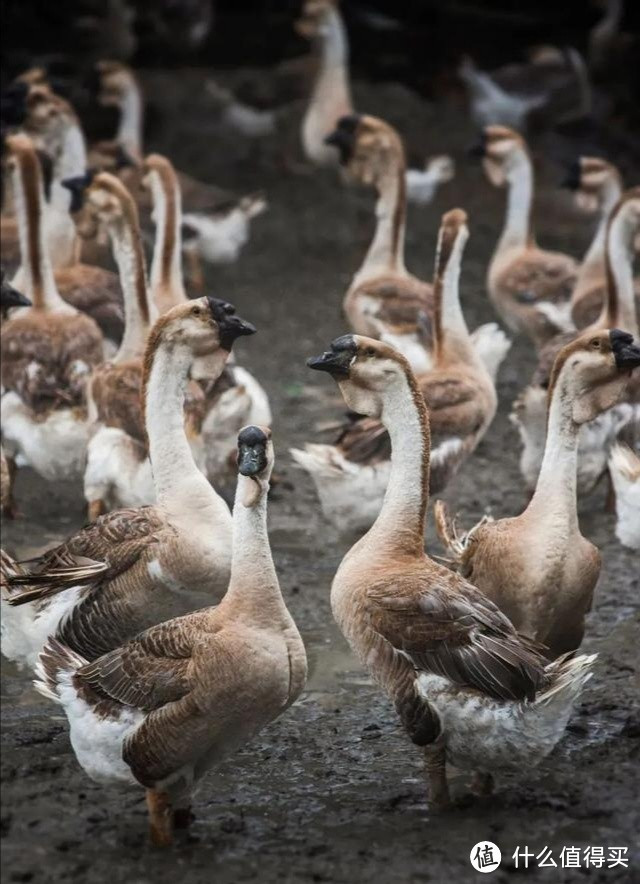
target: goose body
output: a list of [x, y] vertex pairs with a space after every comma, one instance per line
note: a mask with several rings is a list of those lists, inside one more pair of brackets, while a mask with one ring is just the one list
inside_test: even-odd
[[570, 297], [576, 280], [577, 263], [572, 257], [556, 252], [540, 249], [536, 244], [531, 233], [530, 217], [533, 193], [533, 173], [531, 161], [524, 140], [514, 131], [502, 126], [488, 126], [484, 131], [482, 144], [478, 148], [490, 181], [495, 185], [508, 185], [508, 204], [504, 228], [490, 263], [487, 276], [487, 286], [490, 298], [498, 314], [512, 331], [528, 335], [538, 348], [556, 333], [573, 328], [570, 313]]
[[429, 480], [429, 434], [428, 411], [407, 361], [390, 347], [354, 334], [335, 339], [326, 353], [308, 362], [310, 367], [326, 371], [334, 376], [350, 409], [382, 420], [391, 436], [392, 456], [391, 473], [382, 509], [372, 529], [347, 552], [332, 582], [331, 601], [333, 615], [356, 655], [392, 700], [410, 739], [424, 751], [432, 805], [449, 805], [446, 763], [478, 774], [486, 792], [491, 791], [492, 775], [502, 770], [533, 766], [549, 753], [562, 735], [574, 703], [591, 672], [593, 656], [547, 662], [537, 645], [518, 635], [511, 622], [472, 584], [425, 556], [423, 544]]
[[[640, 189], [633, 188], [623, 194], [612, 211], [607, 222], [605, 256], [606, 293], [599, 316], [585, 331], [595, 332], [610, 328], [619, 328], [637, 337], [638, 331], [632, 266], [634, 250], [633, 244], [640, 224]], [[545, 421], [545, 409], [540, 407], [544, 401], [554, 362], [562, 347], [578, 339], [583, 332], [570, 332], [552, 337], [539, 351], [537, 365], [530, 384], [520, 395], [514, 406], [512, 418], [520, 433], [523, 444], [521, 456], [521, 471], [528, 488], [533, 488], [542, 459]], [[580, 493], [590, 492], [606, 470], [609, 452], [621, 430], [628, 425], [640, 425], [640, 387], [635, 377], [628, 387], [623, 401], [604, 411], [580, 429], [578, 464], [578, 488]]]
[[94, 779], [103, 783], [123, 783], [146, 787], [153, 843], [170, 844], [175, 823], [186, 822], [194, 788], [205, 772], [241, 746], [295, 702], [305, 684], [307, 668], [304, 644], [282, 598], [270, 551], [266, 527], [266, 498], [273, 457], [268, 431], [253, 426], [245, 428], [238, 437], [239, 478], [233, 517], [233, 551], [229, 589], [221, 603], [156, 626], [91, 662], [52, 638], [39, 658], [37, 689], [63, 706], [68, 718], [73, 748], [82, 767]]
[[4, 555], [2, 565], [2, 649], [5, 656], [33, 667], [41, 649], [43, 635], [53, 635], [87, 659], [94, 659], [158, 622], [196, 608], [198, 596], [207, 601], [225, 589], [229, 577], [231, 534], [231, 519], [227, 506], [196, 466], [184, 429], [183, 402], [193, 358], [208, 355], [213, 362], [223, 367], [235, 337], [254, 332], [253, 327], [236, 317], [231, 306], [215, 299], [201, 299], [177, 307], [158, 320], [150, 334], [145, 355], [143, 386], [146, 426], [157, 502], [154, 506], [116, 510], [101, 517], [24, 567]]
[[3, 323], [1, 334], [2, 350], [2, 386], [5, 391], [0, 404], [5, 452], [16, 462], [32, 466], [42, 478], [68, 480], [81, 475], [88, 440], [89, 424], [86, 408], [85, 387], [90, 373], [103, 359], [103, 338], [95, 322], [66, 303], [57, 290], [44, 236], [42, 175], [33, 145], [28, 136], [17, 135], [7, 138], [20, 234], [23, 290], [34, 305]]
[[616, 536], [623, 545], [634, 550], [640, 550], [640, 459], [637, 452], [625, 445], [617, 444], [612, 448], [608, 464], [616, 500]]
[[[435, 491], [444, 487], [475, 448], [493, 419], [497, 405], [494, 381], [477, 353], [462, 314], [459, 298], [459, 277], [461, 257], [468, 234], [465, 213], [455, 209], [442, 217], [434, 282], [435, 299], [433, 364], [431, 370], [417, 377], [419, 388], [430, 408], [433, 443], [431, 458], [431, 490]], [[347, 423], [335, 445], [311, 444], [292, 453], [296, 462], [308, 471], [315, 484], [325, 515], [341, 529], [356, 530], [369, 528], [380, 509], [391, 471], [389, 436], [381, 422], [366, 417]]]
[[632, 336], [618, 330], [589, 333], [563, 348], [556, 359], [549, 396], [548, 420], [544, 456], [533, 497], [522, 515], [495, 521], [485, 519], [461, 537], [448, 519], [443, 503], [436, 504], [436, 524], [458, 572], [491, 599], [511, 621], [518, 632], [544, 644], [553, 658], [578, 649], [584, 633], [584, 618], [591, 608], [594, 590], [600, 573], [601, 559], [598, 549], [582, 536], [578, 522], [577, 491], [578, 440], [580, 426], [611, 406], [623, 393], [631, 371], [640, 365], [640, 346], [634, 345]]

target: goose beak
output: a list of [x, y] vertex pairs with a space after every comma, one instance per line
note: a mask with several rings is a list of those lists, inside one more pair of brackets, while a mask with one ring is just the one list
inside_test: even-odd
[[640, 346], [634, 343], [632, 335], [618, 329], [612, 329], [609, 334], [611, 345], [614, 355], [617, 368], [626, 371], [632, 370], [640, 366]]
[[359, 117], [356, 115], [352, 115], [341, 118], [338, 123], [336, 129], [324, 138], [324, 144], [338, 148], [340, 156], [340, 163], [345, 166], [350, 160], [353, 155], [356, 137], [356, 132], [359, 122]]
[[253, 425], [243, 428], [238, 437], [238, 472], [244, 476], [256, 476], [265, 470], [268, 462], [267, 455], [268, 435], [262, 428]]
[[88, 170], [85, 174], [81, 176], [72, 177], [64, 179], [61, 183], [71, 194], [71, 201], [69, 210], [72, 214], [80, 211], [83, 205], [85, 192], [93, 180], [94, 174], [93, 170]]
[[228, 302], [208, 296], [207, 301], [213, 317], [218, 324], [220, 345], [224, 349], [230, 352], [234, 341], [239, 337], [252, 335], [256, 333], [256, 329], [253, 324], [236, 315], [234, 306]]
[[312, 357], [307, 360], [307, 366], [312, 369], [326, 372], [337, 379], [345, 379], [349, 377], [351, 365], [357, 352], [357, 347], [352, 335], [346, 335], [333, 341], [330, 349], [326, 351], [320, 356]]
[[2, 308], [5, 309], [22, 306], [31, 306], [32, 304], [30, 299], [7, 283], [6, 284], [3, 280], [1, 294]]
[[565, 176], [562, 180], [560, 186], [563, 188], [574, 191], [579, 189], [581, 181], [581, 168], [579, 160], [574, 160], [567, 168]]

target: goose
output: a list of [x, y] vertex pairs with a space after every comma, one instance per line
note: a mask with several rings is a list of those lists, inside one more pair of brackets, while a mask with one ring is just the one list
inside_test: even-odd
[[[416, 372], [425, 372], [432, 366], [430, 321], [433, 309], [432, 287], [407, 271], [404, 261], [404, 237], [406, 221], [406, 188], [404, 148], [399, 134], [383, 120], [371, 116], [353, 115], [340, 119], [337, 128], [325, 139], [338, 147], [342, 164], [353, 179], [366, 185], [373, 185], [378, 193], [375, 233], [361, 267], [353, 278], [343, 302], [344, 311], [353, 331], [379, 338], [397, 347], [409, 360]], [[495, 363], [495, 353], [505, 355], [505, 335], [494, 325], [483, 327], [479, 343], [489, 360]]]
[[[434, 278], [434, 362], [430, 371], [418, 377], [417, 383], [430, 408], [434, 446], [431, 453], [431, 492], [444, 487], [481, 440], [492, 421], [497, 407], [497, 396], [493, 380], [476, 350], [467, 329], [459, 300], [459, 277], [462, 254], [468, 237], [467, 216], [462, 210], [456, 209], [444, 214], [440, 228]], [[325, 516], [341, 530], [361, 530], [369, 528], [379, 512], [392, 468], [389, 436], [380, 421], [365, 417], [347, 424], [335, 445], [308, 444], [303, 450], [293, 449], [291, 453], [297, 463], [308, 471], [315, 485]]]
[[436, 524], [440, 538], [451, 555], [455, 569], [497, 605], [519, 632], [545, 645], [552, 658], [577, 650], [582, 642], [585, 616], [591, 608], [594, 590], [600, 573], [601, 557], [597, 548], [581, 535], [578, 519], [577, 502], [578, 439], [580, 427], [616, 403], [624, 391], [632, 371], [640, 365], [640, 347], [634, 344], [632, 335], [615, 328], [586, 334], [564, 347], [557, 356], [550, 385], [546, 442], [543, 461], [533, 496], [524, 512], [517, 516], [496, 521], [485, 518], [461, 537], [449, 518], [444, 502], [436, 502]]
[[233, 540], [229, 588], [218, 606], [210, 606], [156, 625], [90, 662], [61, 641], [51, 637], [40, 655], [35, 688], [62, 706], [69, 721], [71, 742], [79, 763], [91, 778], [103, 784], [118, 783], [145, 788], [151, 840], [157, 847], [171, 844], [174, 829], [190, 824], [192, 794], [205, 772], [242, 746], [295, 702], [306, 683], [307, 662], [304, 644], [283, 599], [273, 561], [267, 531], [267, 494], [273, 463], [273, 449], [268, 429], [249, 425], [238, 436], [238, 480], [233, 516]]
[[[8, 518], [15, 518], [16, 514], [12, 492], [12, 473], [13, 465], [7, 458], [3, 447], [0, 444], [0, 508], [2, 515]], [[31, 306], [32, 302], [25, 296], [10, 285], [6, 280], [4, 270], [2, 270], [0, 282], [0, 310], [3, 322], [8, 316], [8, 312], [14, 308]]]
[[[336, 166], [340, 161], [340, 146], [326, 137], [334, 131], [341, 118], [354, 115], [348, 72], [348, 38], [336, 0], [306, 0], [303, 6], [302, 16], [296, 23], [297, 32], [318, 44], [320, 55], [320, 63], [310, 101], [302, 122], [301, 139], [305, 155], [310, 162], [319, 166]], [[431, 202], [439, 185], [450, 181], [455, 175], [454, 161], [446, 154], [425, 159], [424, 169], [406, 169], [406, 199], [419, 205], [425, 205]]]
[[2, 386], [5, 391], [0, 403], [3, 441], [7, 457], [32, 467], [41, 478], [48, 480], [69, 480], [81, 475], [88, 441], [89, 425], [85, 405], [85, 385], [90, 372], [103, 360], [103, 338], [96, 323], [63, 300], [57, 289], [45, 241], [42, 174], [33, 143], [25, 134], [7, 136], [8, 165], [16, 201], [16, 211], [19, 224], [24, 292], [33, 305], [2, 324], [0, 335], [2, 347]]
[[[233, 263], [237, 260], [242, 249], [249, 240], [251, 221], [267, 210], [268, 202], [262, 193], [249, 194], [239, 198], [225, 190], [202, 182], [182, 172], [177, 172], [185, 211], [183, 217], [183, 246], [192, 285], [200, 291], [204, 288], [203, 262], [215, 264]], [[137, 168], [125, 170], [124, 181], [135, 196], [140, 208], [144, 210], [149, 209], [149, 192], [141, 185], [144, 172], [142, 165], [143, 155], [142, 127], [143, 109], [142, 92], [133, 71], [125, 65], [112, 61], [101, 61], [97, 66], [100, 84], [99, 101], [104, 105], [117, 107], [120, 112], [120, 121], [115, 140], [112, 145], [98, 145], [98, 152], [109, 153], [120, 147], [135, 164]]]
[[275, 134], [277, 126], [277, 115], [273, 109], [261, 109], [253, 107], [243, 102], [236, 97], [233, 92], [214, 80], [208, 79], [205, 84], [206, 91], [220, 115], [220, 122], [223, 127], [250, 139], [259, 139]]
[[348, 69], [348, 38], [337, 3], [332, 0], [305, 0], [301, 17], [296, 23], [296, 30], [305, 38], [313, 41], [318, 47], [320, 62], [310, 101], [302, 122], [301, 137], [304, 153], [309, 161], [320, 166], [337, 165], [338, 153], [333, 145], [326, 143], [325, 138], [335, 127], [339, 119], [353, 112]]
[[[565, 180], [565, 185], [575, 192], [575, 199], [578, 206], [589, 212], [596, 210], [599, 214], [599, 220], [594, 237], [579, 267], [576, 283], [571, 296], [571, 315], [576, 328], [581, 329], [593, 324], [600, 316], [606, 295], [606, 267], [605, 254], [607, 225], [610, 215], [623, 193], [622, 179], [617, 168], [606, 160], [595, 157], [580, 157], [571, 167]], [[640, 298], [640, 291], [636, 282], [636, 299]]]
[[390, 697], [412, 742], [424, 751], [431, 806], [445, 809], [450, 803], [446, 772], [447, 761], [460, 770], [475, 771], [474, 787], [485, 794], [492, 792], [494, 774], [505, 769], [517, 770], [535, 765], [552, 750], [564, 731], [573, 706], [590, 675], [595, 656], [581, 656], [548, 662], [537, 643], [518, 635], [513, 625], [480, 590], [424, 553], [424, 533], [429, 491], [430, 441], [428, 409], [407, 360], [389, 345], [351, 333], [333, 341], [324, 355], [308, 360], [309, 367], [332, 374], [350, 410], [381, 420], [391, 436], [392, 467], [382, 508], [372, 528], [345, 554], [331, 586], [331, 605], [334, 618], [355, 654]]
[[[267, 394], [255, 378], [243, 367], [237, 365], [232, 356], [220, 379], [211, 379], [196, 361], [191, 375], [200, 384], [204, 397], [204, 415], [202, 429], [206, 452], [207, 474], [212, 481], [227, 477], [229, 457], [234, 453], [237, 434], [240, 428], [247, 423], [270, 426], [273, 420]], [[160, 313], [179, 303], [184, 303], [187, 299], [183, 281], [181, 250], [181, 235], [182, 221], [180, 184], [172, 164], [165, 156], [150, 153], [144, 161], [144, 184], [151, 190], [156, 233], [150, 278], [151, 295]]]
[[561, 50], [553, 46], [543, 46], [533, 49], [528, 63], [509, 64], [491, 73], [479, 70], [471, 58], [465, 57], [457, 70], [468, 91], [472, 117], [478, 126], [501, 125], [523, 132], [535, 115], [536, 121], [559, 124], [585, 118], [591, 111], [591, 88], [585, 63], [579, 52], [572, 48]]
[[[25, 99], [23, 127], [27, 134], [42, 145], [52, 162], [50, 196], [45, 208], [45, 236], [58, 290], [64, 299], [82, 312], [86, 313], [98, 323], [113, 353], [122, 338], [124, 322], [122, 294], [117, 273], [85, 261], [84, 257], [87, 253], [87, 237], [79, 240], [72, 212], [73, 197], [65, 183], [86, 174], [87, 156], [84, 136], [78, 117], [69, 102], [56, 94], [46, 85], [35, 85], [30, 87]], [[91, 257], [96, 257], [96, 249], [91, 249]], [[21, 283], [20, 270], [15, 281]]]
[[484, 129], [482, 141], [474, 150], [483, 160], [484, 169], [491, 183], [496, 186], [508, 185], [507, 210], [504, 227], [488, 268], [487, 287], [490, 298], [499, 316], [512, 331], [528, 335], [538, 348], [559, 331], [565, 331], [572, 327], [569, 310], [571, 293], [575, 284], [578, 266], [574, 259], [561, 253], [542, 250], [537, 246], [531, 230], [531, 210], [533, 194], [533, 168], [525, 141], [518, 133], [504, 126], [489, 126]]
[[[623, 194], [610, 214], [607, 225], [605, 254], [606, 296], [599, 318], [584, 331], [596, 332], [608, 328], [619, 328], [637, 337], [638, 331], [632, 265], [634, 254], [634, 240], [640, 228], [640, 188], [633, 188]], [[578, 338], [581, 333], [569, 332], [551, 338], [539, 351], [538, 360], [531, 382], [519, 396], [514, 404], [511, 417], [518, 430], [523, 445], [520, 462], [520, 469], [528, 489], [534, 489], [543, 456], [546, 413], [545, 403], [554, 361], [562, 347]], [[608, 454], [621, 430], [628, 425], [640, 425], [640, 388], [635, 377], [628, 387], [624, 402], [604, 412], [581, 428], [578, 461], [578, 491], [581, 495], [591, 491], [606, 470]]]
[[236, 337], [255, 333], [255, 327], [236, 316], [232, 305], [210, 296], [175, 307], [156, 321], [149, 335], [144, 358], [143, 383], [144, 416], [157, 501], [153, 506], [119, 509], [103, 515], [58, 545], [27, 563], [16, 563], [4, 552], [0, 572], [2, 579], [2, 654], [19, 664], [33, 667], [48, 636], [53, 636], [89, 661], [120, 646], [143, 630], [173, 616], [196, 609], [199, 597], [202, 603], [218, 600], [228, 583], [231, 551], [231, 517], [228, 507], [196, 466], [184, 428], [183, 404], [193, 358], [208, 356], [221, 372]]
[[625, 444], [618, 443], [612, 447], [608, 463], [609, 470], [615, 495], [617, 520], [615, 532], [620, 543], [633, 550], [640, 550], [640, 458], [637, 452]]

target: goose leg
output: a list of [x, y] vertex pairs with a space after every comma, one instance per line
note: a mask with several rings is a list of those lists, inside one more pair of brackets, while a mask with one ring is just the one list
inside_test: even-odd
[[166, 847], [171, 845], [173, 840], [173, 814], [168, 794], [151, 789], [146, 790], [146, 799], [149, 816], [150, 828], [150, 839], [153, 845], [159, 847]]
[[484, 773], [477, 771], [474, 775], [470, 786], [471, 790], [475, 795], [482, 796], [488, 796], [493, 793], [494, 785], [494, 781], [493, 776], [489, 773]]
[[446, 762], [445, 749], [443, 744], [436, 742], [424, 747], [425, 764], [429, 789], [429, 802], [432, 807], [439, 810], [445, 810], [451, 807], [451, 802], [446, 775]]
[[106, 506], [103, 500], [99, 499], [89, 501], [88, 508], [88, 518], [89, 522], [95, 521], [100, 515], [104, 514], [107, 510]]

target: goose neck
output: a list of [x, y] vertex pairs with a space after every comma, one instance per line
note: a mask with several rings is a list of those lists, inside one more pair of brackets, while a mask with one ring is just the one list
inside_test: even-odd
[[517, 247], [526, 247], [532, 241], [531, 230], [531, 214], [533, 191], [533, 168], [526, 149], [522, 148], [518, 154], [507, 174], [508, 191], [507, 196], [507, 207], [504, 228], [498, 246], [498, 251], [503, 251]]
[[141, 237], [139, 228], [127, 219], [121, 219], [109, 226], [109, 233], [112, 243], [114, 256], [118, 269], [123, 294], [125, 318], [125, 329], [122, 341], [114, 358], [114, 362], [121, 362], [141, 357], [152, 318], [150, 314], [148, 298], [145, 261]]
[[156, 231], [150, 278], [152, 295], [160, 316], [172, 307], [187, 300], [183, 282], [181, 243], [181, 228], [182, 218], [180, 189], [177, 183], [164, 182], [159, 174], [154, 172], [152, 176], [152, 190]]
[[139, 88], [133, 81], [123, 94], [120, 105], [120, 119], [117, 134], [117, 141], [136, 159], [142, 157], [142, 99]]
[[406, 216], [406, 192], [405, 167], [403, 159], [399, 158], [383, 176], [378, 184], [378, 199], [376, 205], [376, 230], [359, 275], [363, 278], [385, 272], [405, 273], [404, 254], [404, 247]]
[[618, 213], [609, 222], [606, 237], [605, 261], [607, 286], [605, 302], [598, 324], [601, 327], [611, 328], [618, 327], [638, 337], [638, 321], [636, 311], [632, 263], [633, 259], [633, 238], [636, 232], [631, 230], [622, 213]]

